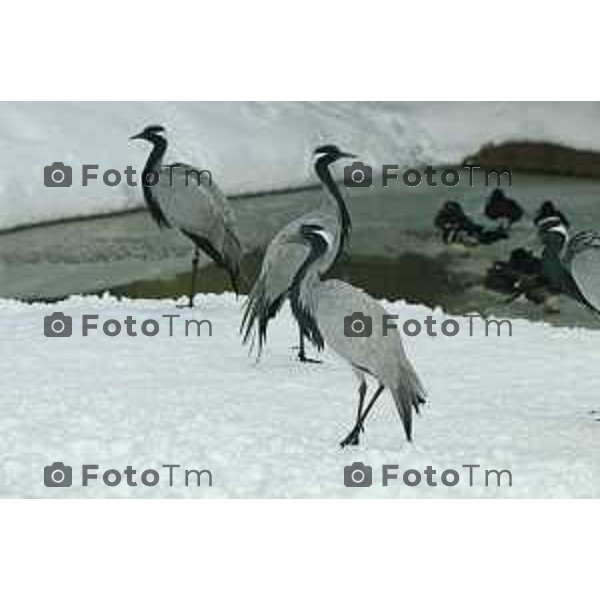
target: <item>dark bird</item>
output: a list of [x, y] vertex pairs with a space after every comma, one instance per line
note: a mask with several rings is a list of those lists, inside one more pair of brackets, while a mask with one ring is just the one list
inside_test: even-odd
[[434, 218], [434, 225], [441, 231], [443, 243], [448, 244], [456, 242], [474, 241], [480, 244], [487, 245], [508, 237], [508, 233], [503, 228], [487, 229], [473, 221], [464, 211], [461, 205], [455, 201], [447, 201], [438, 212]]
[[151, 216], [160, 228], [176, 228], [194, 243], [189, 306], [193, 307], [197, 270], [200, 250], [204, 251], [217, 265], [225, 269], [229, 275], [234, 289], [237, 294], [242, 250], [238, 236], [233, 212], [226, 196], [212, 180], [211, 172], [180, 163], [163, 166], [163, 159], [167, 149], [167, 141], [164, 135], [165, 129], [160, 126], [148, 126], [140, 133], [131, 137], [131, 140], [142, 139], [154, 144], [142, 174], [143, 194]]
[[447, 244], [457, 241], [461, 234], [477, 237], [482, 231], [483, 227], [475, 223], [468, 217], [459, 202], [454, 201], [446, 201], [434, 218], [434, 224], [441, 232], [443, 241]]
[[491, 193], [484, 210], [486, 216], [490, 219], [495, 221], [502, 219], [505, 223], [506, 228], [509, 229], [513, 224], [521, 219], [524, 213], [523, 209], [515, 200], [508, 198], [500, 188], [496, 188]]
[[519, 247], [512, 251], [509, 258], [508, 265], [516, 272], [522, 275], [530, 276], [535, 275], [539, 275], [541, 272], [541, 260], [534, 255], [532, 251]]
[[511, 301], [523, 293], [530, 300], [538, 304], [543, 300], [541, 293], [544, 283], [541, 275], [542, 269], [541, 260], [530, 251], [524, 248], [517, 248], [510, 253], [509, 261], [495, 261], [486, 274], [484, 281], [486, 287], [495, 291], [511, 295]]

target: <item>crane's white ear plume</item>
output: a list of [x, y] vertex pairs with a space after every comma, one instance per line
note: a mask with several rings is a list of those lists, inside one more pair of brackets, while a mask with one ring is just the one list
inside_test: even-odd
[[322, 229], [321, 229], [314, 231], [315, 234], [321, 237], [329, 248], [333, 246], [334, 240], [334, 238], [332, 234], [326, 230]]
[[564, 222], [559, 218], [555, 216], [551, 216], [540, 220], [538, 223], [538, 235], [543, 239], [551, 234], [560, 236], [566, 242], [569, 238], [568, 230]]
[[542, 230], [547, 231], [552, 228], [557, 227], [562, 225], [564, 228], [564, 223], [556, 216], [552, 215], [539, 220], [537, 223], [538, 230]]
[[322, 248], [323, 252], [333, 248], [335, 241], [334, 234], [321, 226], [316, 224], [302, 224], [296, 234], [301, 242], [314, 244], [317, 243], [320, 247], [324, 242], [324, 248]]
[[566, 227], [562, 224], [551, 227], [551, 228], [545, 230], [549, 233], [557, 233], [564, 237], [568, 237], [568, 233]]

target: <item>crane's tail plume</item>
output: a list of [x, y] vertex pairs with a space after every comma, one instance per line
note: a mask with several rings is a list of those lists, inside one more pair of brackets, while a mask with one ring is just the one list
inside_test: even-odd
[[243, 316], [240, 327], [240, 332], [244, 344], [250, 342], [250, 349], [253, 350], [256, 342], [258, 355], [259, 357], [266, 342], [268, 325], [270, 320], [273, 319], [281, 307], [285, 299], [285, 293], [274, 299], [269, 298], [264, 289], [263, 282], [259, 280], [251, 291], [245, 303]]
[[229, 274], [232, 286], [237, 296], [239, 297], [240, 283], [245, 284], [245, 279], [241, 270], [241, 261], [243, 253], [241, 243], [235, 234], [231, 233], [226, 237], [221, 253], [222, 261], [223, 266]]
[[232, 286], [236, 294], [239, 295], [239, 290], [240, 266], [242, 251], [241, 244], [235, 235], [231, 234], [227, 234], [222, 244], [217, 248], [212, 241], [205, 237], [196, 234], [183, 228], [182, 231], [187, 236], [220, 267], [224, 269], [228, 274], [230, 278]]
[[413, 398], [404, 390], [400, 388], [392, 389], [392, 395], [401, 421], [403, 426], [407, 441], [412, 442], [412, 409], [418, 402], [418, 398]]
[[426, 402], [426, 393], [416, 373], [411, 369], [403, 368], [402, 373], [401, 380], [399, 385], [391, 390], [394, 401], [408, 441], [412, 442], [412, 436], [413, 408], [418, 415], [420, 411], [420, 406]]
[[239, 285], [241, 278], [241, 272], [237, 266], [235, 266], [232, 268], [225, 267], [229, 276], [231, 284], [236, 295], [236, 297], [239, 297]]

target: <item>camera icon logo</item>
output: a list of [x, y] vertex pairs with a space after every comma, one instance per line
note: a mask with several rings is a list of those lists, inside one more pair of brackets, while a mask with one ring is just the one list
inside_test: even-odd
[[344, 183], [346, 187], [372, 187], [372, 168], [359, 161], [357, 161], [344, 168]]
[[47, 187], [70, 187], [72, 184], [72, 167], [68, 166], [61, 162], [55, 162], [50, 165], [44, 167], [44, 185]]
[[44, 485], [47, 487], [70, 487], [72, 484], [72, 467], [64, 465], [62, 462], [53, 462], [51, 465], [44, 467]]
[[344, 485], [347, 487], [370, 487], [372, 484], [372, 467], [364, 465], [362, 462], [355, 462], [351, 465], [344, 467]]
[[56, 312], [44, 318], [44, 335], [47, 337], [70, 337], [72, 334], [72, 318], [61, 312]]
[[344, 317], [344, 335], [347, 337], [370, 337], [372, 334], [372, 317], [365, 315], [361, 312], [356, 312], [352, 314]]

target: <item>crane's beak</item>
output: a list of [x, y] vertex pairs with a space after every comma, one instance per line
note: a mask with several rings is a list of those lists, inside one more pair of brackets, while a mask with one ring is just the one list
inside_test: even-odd
[[357, 158], [357, 155], [349, 153], [343, 152], [342, 151], [340, 155], [341, 157], [352, 158]]
[[133, 140], [140, 139], [142, 138], [142, 134], [140, 133], [135, 135], [134, 135], [129, 138], [129, 140]]

